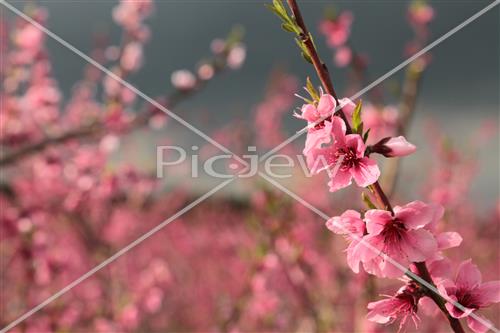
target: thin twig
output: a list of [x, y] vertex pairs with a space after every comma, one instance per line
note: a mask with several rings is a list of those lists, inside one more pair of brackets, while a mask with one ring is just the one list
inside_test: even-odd
[[[405, 136], [407, 132], [415, 111], [416, 102], [419, 88], [423, 72], [420, 65], [411, 64], [406, 72], [405, 79], [403, 86], [402, 96], [399, 109], [399, 118], [396, 136], [402, 135]], [[392, 158], [387, 160], [384, 166], [384, 175], [381, 181], [389, 198], [393, 196], [397, 183], [400, 164], [400, 158]]]
[[[325, 63], [321, 60], [313, 42], [311, 35], [306, 26], [299, 8], [297, 3], [293, 0], [288, 0], [288, 3], [293, 15], [297, 25], [301, 28], [302, 32], [300, 36], [301, 40], [307, 49], [311, 58], [312, 63], [321, 82], [324, 88], [327, 93], [333, 96], [339, 106], [338, 96], [333, 86], [329, 73], [328, 69]], [[350, 131], [350, 127], [346, 117], [341, 108], [336, 113], [343, 119], [346, 124], [348, 131]]]
[[[93, 139], [98, 138], [107, 133], [108, 129], [106, 125], [102, 120], [91, 124], [67, 130], [60, 134], [45, 138], [38, 142], [21, 147], [0, 157], [0, 167], [5, 167], [33, 154], [44, 151], [47, 147], [63, 144], [74, 139]], [[174, 90], [167, 98], [158, 98], [159, 103], [163, 105], [167, 108], [172, 108], [203, 88], [208, 82], [197, 75], [193, 88], [186, 90]], [[129, 132], [140, 128], [146, 126], [154, 115], [162, 114], [162, 111], [153, 106], [146, 104], [143, 109], [128, 126], [124, 132]], [[224, 71], [227, 64], [226, 60], [230, 50], [230, 46], [223, 52], [212, 59], [209, 63], [214, 69], [214, 76]]]

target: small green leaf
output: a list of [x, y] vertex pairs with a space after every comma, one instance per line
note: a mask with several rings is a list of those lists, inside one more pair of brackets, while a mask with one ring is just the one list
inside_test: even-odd
[[292, 32], [292, 33], [295, 32], [294, 27], [288, 23], [283, 23], [281, 26], [285, 31]]
[[362, 196], [362, 200], [369, 209], [376, 209], [376, 206], [372, 203], [370, 199], [367, 194], [363, 192], [361, 196]]
[[313, 64], [311, 57], [303, 52], [301, 52], [301, 55], [304, 60], [311, 64]]
[[310, 79], [310, 77], [307, 77], [306, 82], [306, 90], [309, 94], [313, 100], [319, 100], [320, 97], [319, 94], [313, 85]]
[[284, 11], [280, 9], [274, 5], [265, 4], [266, 9], [267, 8], [277, 15], [283, 22], [288, 23], [291, 21], [287, 14], [286, 10]]
[[295, 40], [300, 49], [301, 49], [303, 58], [308, 62], [312, 64], [312, 60], [309, 54], [309, 52], [305, 45], [303, 43], [299, 38], [296, 38]]
[[362, 104], [361, 99], [356, 106], [352, 116], [352, 126], [353, 132], [358, 134], [362, 134], [362, 127], [361, 112]]
[[371, 129], [368, 129], [365, 133], [363, 137], [363, 141], [366, 143], [368, 139], [369, 135]]
[[281, 0], [273, 0], [273, 4], [276, 9], [283, 13], [286, 13], [286, 10]]

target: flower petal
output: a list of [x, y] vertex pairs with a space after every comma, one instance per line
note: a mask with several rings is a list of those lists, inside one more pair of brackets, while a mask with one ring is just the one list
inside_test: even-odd
[[358, 134], [350, 134], [345, 136], [345, 144], [347, 148], [351, 148], [355, 153], [356, 151], [356, 157], [361, 158], [364, 156], [365, 151], [366, 147], [361, 136]]
[[492, 326], [492, 323], [485, 319], [485, 318], [475, 315], [480, 318], [481, 318], [481, 322], [475, 318], [471, 316], [467, 317], [467, 323], [470, 329], [476, 333], [484, 333], [488, 331]]
[[306, 159], [307, 165], [310, 170], [312, 174], [316, 174], [324, 170], [327, 170], [331, 165], [335, 163], [334, 159], [332, 157], [332, 149], [330, 146], [325, 148], [317, 148], [310, 150], [308, 154], [306, 155]]
[[320, 129], [310, 129], [307, 133], [305, 147], [302, 153], [306, 156], [314, 149], [321, 148], [322, 144], [327, 144], [332, 141], [331, 130], [331, 122], [325, 122], [325, 127]]
[[358, 186], [365, 187], [374, 183], [377, 181], [380, 175], [380, 171], [376, 162], [368, 157], [365, 157], [358, 161], [358, 165], [355, 167], [350, 169], [351, 173], [355, 180]]
[[314, 122], [318, 120], [319, 118], [319, 114], [315, 106], [311, 104], [304, 104], [301, 109], [301, 113], [300, 117], [305, 120], [309, 122]]
[[430, 206], [420, 201], [413, 201], [402, 207], [398, 206], [394, 207], [395, 216], [399, 219], [404, 222], [405, 226], [409, 229], [416, 229], [422, 227], [426, 225], [432, 221], [434, 216], [434, 209]]
[[332, 96], [328, 94], [323, 94], [320, 98], [318, 105], [317, 110], [321, 118], [327, 117], [331, 115], [334, 111], [336, 107], [336, 102], [333, 96]]
[[367, 231], [370, 234], [380, 234], [384, 228], [384, 226], [392, 220], [391, 213], [385, 210], [372, 209], [365, 212], [365, 219]]
[[441, 250], [447, 249], [459, 246], [463, 240], [459, 233], [455, 232], [443, 232], [436, 236], [436, 239], [438, 244], [438, 248]]
[[352, 175], [347, 171], [337, 170], [337, 172], [331, 177], [329, 182], [328, 183], [329, 188], [330, 192], [334, 192], [340, 189], [344, 188], [348, 186], [352, 183]]
[[476, 301], [480, 307], [486, 307], [492, 304], [492, 303], [496, 303], [500, 302], [500, 281], [491, 281], [482, 284], [474, 291], [474, 295]]
[[477, 266], [472, 263], [471, 259], [462, 262], [459, 267], [456, 279], [456, 284], [458, 288], [467, 290], [471, 290], [475, 288], [480, 285], [482, 279], [481, 274]]
[[403, 251], [410, 261], [415, 262], [421, 262], [427, 259], [432, 257], [437, 250], [437, 243], [435, 239], [432, 234], [428, 231], [424, 229], [419, 229], [415, 230], [411, 230], [407, 232], [404, 238], [401, 242], [401, 247]]
[[361, 240], [356, 242], [355, 248], [352, 249], [355, 251], [354, 255], [358, 256], [363, 262], [367, 262], [377, 257], [381, 252], [384, 246], [383, 242], [383, 238], [378, 235], [369, 235], [362, 238]]
[[344, 122], [341, 118], [337, 116], [333, 116], [331, 122], [332, 123], [331, 132], [333, 134], [336, 144], [343, 146], [345, 145], [345, 138], [346, 126]]
[[333, 232], [339, 234], [348, 235], [353, 234], [362, 237], [364, 233], [365, 227], [365, 223], [361, 220], [361, 216], [359, 212], [352, 210], [347, 210], [340, 216], [333, 217], [326, 222], [327, 228]]

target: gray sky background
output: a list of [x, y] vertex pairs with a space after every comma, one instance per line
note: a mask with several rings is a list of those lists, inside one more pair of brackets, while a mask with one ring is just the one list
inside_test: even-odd
[[[290, 35], [280, 29], [278, 19], [264, 8], [264, 1], [243, 0], [239, 1], [181, 1], [157, 0], [155, 13], [148, 23], [152, 31], [152, 37], [145, 50], [147, 62], [141, 71], [131, 78], [131, 82], [148, 95], [156, 96], [170, 91], [170, 73], [176, 69], [193, 67], [201, 57], [209, 55], [209, 43], [214, 37], [225, 36], [233, 25], [242, 24], [246, 29], [247, 61], [242, 69], [217, 78], [208, 88], [175, 110], [187, 120], [208, 132], [227, 123], [234, 117], [250, 119], [253, 107], [262, 99], [270, 71], [277, 66], [282, 66], [299, 78], [314, 74], [310, 66], [302, 60]], [[417, 114], [410, 136], [417, 144], [425, 142], [420, 126], [430, 116], [440, 119], [444, 130], [458, 145], [488, 118], [498, 125], [499, 99], [499, 59], [500, 7], [497, 7], [431, 51], [434, 59], [426, 73], [418, 103]], [[335, 69], [331, 61], [332, 52], [325, 45], [316, 28], [326, 6], [331, 5], [352, 11], [355, 18], [351, 39], [353, 47], [370, 56], [370, 74], [373, 80], [403, 61], [403, 48], [413, 34], [406, 21], [407, 1], [301, 1], [304, 17], [311, 29], [324, 59], [330, 62], [331, 73], [338, 91], [342, 92], [345, 84], [346, 71]], [[47, 7], [50, 13], [48, 28], [83, 51], [91, 50], [92, 34], [101, 31], [107, 31], [114, 42], [118, 43], [120, 31], [111, 19], [111, 9], [118, 1], [96, 0], [37, 1]], [[498, 131], [494, 140], [479, 152], [481, 175], [474, 189], [474, 193], [484, 204], [491, 205], [498, 199], [499, 181], [499, 142]], [[442, 35], [487, 5], [492, 1], [430, 1], [438, 14], [431, 26], [431, 41]], [[62, 88], [66, 93], [81, 75], [84, 64], [83, 60], [50, 39], [48, 44], [54, 63], [54, 70]], [[414, 161], [410, 160], [405, 165], [405, 172], [425, 175], [425, 171]], [[291, 135], [303, 124], [290, 118], [287, 124]], [[179, 132], [179, 136], [187, 140], [191, 136], [171, 123], [168, 130]], [[210, 124], [201, 122], [200, 111], [209, 116]], [[21, 8], [26, 1], [9, 1]], [[151, 159], [155, 158], [153, 149], [145, 153]], [[402, 71], [390, 79], [398, 80], [402, 79]]]

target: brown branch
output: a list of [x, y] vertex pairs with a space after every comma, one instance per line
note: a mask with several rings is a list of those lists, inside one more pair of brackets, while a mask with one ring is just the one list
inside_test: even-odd
[[[302, 32], [299, 37], [307, 49], [313, 65], [320, 80], [324, 88], [327, 93], [333, 96], [339, 106], [338, 96], [333, 86], [329, 73], [328, 69], [325, 63], [321, 60], [313, 42], [311, 35], [306, 26], [299, 8], [295, 0], [288, 0], [288, 4], [292, 12], [294, 18], [298, 26], [301, 28]], [[336, 112], [344, 121], [349, 131], [350, 131], [350, 127], [346, 117], [341, 108]]]
[[[314, 47], [309, 47], [308, 44], [313, 45], [304, 23], [296, 0], [288, 0], [288, 3], [296, 19], [297, 23], [309, 37], [306, 39], [310, 42], [306, 45], [310, 53], [311, 59], [313, 59], [313, 64], [319, 76], [322, 80], [322, 82], [331, 82], [329, 78], [327, 80], [324, 76], [329, 74], [324, 68], [326, 67], [314, 65], [314, 59], [319, 59], [316, 49]], [[429, 295], [438, 306], [448, 319], [451, 327], [455, 333], [464, 333], [463, 329], [459, 320], [452, 317], [444, 306], [443, 300], [441, 296], [429, 290]], [[383, 209], [387, 210], [393, 213], [392, 207], [388, 198], [378, 182], [376, 182], [370, 186], [370, 188]], [[420, 263], [415, 263], [415, 264], [419, 271], [419, 275], [425, 280], [433, 285], [434, 285], [426, 267], [425, 262]], [[344, 120], [345, 116], [342, 110], [338, 110], [340, 114]], [[329, 87], [327, 84], [324, 88], [328, 91]], [[303, 43], [307, 43], [305, 39]]]
[[[446, 301], [438, 294], [422, 285], [425, 291], [425, 294], [433, 300], [440, 309], [441, 311], [446, 317], [451, 327], [455, 333], [465, 333], [465, 332], [459, 320], [459, 319], [452, 317], [445, 306]], [[418, 273], [418, 275], [435, 287], [435, 285], [426, 266], [425, 262], [414, 263]]]

